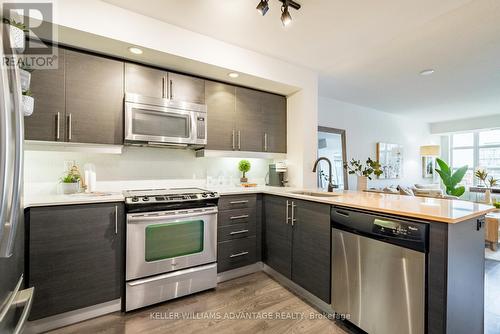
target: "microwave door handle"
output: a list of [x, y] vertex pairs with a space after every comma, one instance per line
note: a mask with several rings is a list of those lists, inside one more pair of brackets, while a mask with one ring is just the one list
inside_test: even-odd
[[[10, 172], [10, 162], [11, 160], [9, 156], [10, 138], [10, 116], [9, 109], [10, 95], [9, 91], [7, 71], [5, 66], [0, 66], [0, 96], [1, 100], [0, 105], [0, 133], [2, 134], [2, 138], [0, 138], [0, 241], [2, 240], [3, 232], [7, 214], [9, 210], [8, 203], [11, 202], [7, 199], [9, 195], [10, 184], [12, 184], [12, 180], [9, 180]], [[0, 54], [3, 60], [3, 40], [0, 38]]]
[[[23, 163], [23, 143], [24, 137], [23, 124], [24, 116], [22, 108], [22, 97], [20, 81], [20, 75], [18, 66], [10, 67], [9, 68], [12, 80], [13, 88], [13, 93], [14, 111], [13, 109], [15, 128], [15, 140], [14, 144], [15, 148], [14, 169], [14, 177], [11, 206], [12, 205], [9, 217], [9, 220], [5, 225], [6, 230], [2, 238], [0, 246], [0, 257], [10, 257], [13, 251], [16, 232], [18, 224], [21, 202], [22, 181]], [[17, 59], [17, 55], [13, 56]]]

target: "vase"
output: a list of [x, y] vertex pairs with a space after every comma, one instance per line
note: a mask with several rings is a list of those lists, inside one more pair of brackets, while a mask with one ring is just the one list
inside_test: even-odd
[[73, 194], [78, 192], [79, 190], [79, 182], [76, 182], [72, 183], [62, 183], [62, 188], [63, 194]]
[[30, 96], [24, 95], [22, 97], [22, 101], [24, 116], [31, 116], [34, 110], [34, 98]]
[[241, 179], [240, 177], [240, 182], [243, 183], [247, 183], [248, 182], [248, 178], [244, 177], [242, 177]]
[[30, 87], [31, 73], [23, 69], [20, 69], [21, 88], [22, 91], [28, 91]]
[[368, 189], [368, 178], [364, 176], [358, 176], [357, 181], [357, 190], [360, 191], [364, 191]]
[[491, 204], [491, 189], [486, 189], [485, 194], [485, 203], [487, 204]]
[[25, 46], [25, 35], [23, 30], [17, 27], [10, 25], [9, 30], [11, 48], [14, 49], [21, 51], [24, 50]]

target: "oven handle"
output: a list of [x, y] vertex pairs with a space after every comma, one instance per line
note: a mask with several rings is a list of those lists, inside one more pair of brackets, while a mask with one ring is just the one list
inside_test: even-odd
[[154, 221], [163, 221], [168, 224], [168, 221], [183, 218], [212, 215], [216, 215], [218, 210], [214, 210], [199, 212], [193, 212], [174, 214], [164, 214], [150, 215], [152, 214], [144, 215], [128, 215], [127, 219], [127, 223], [146, 223]]

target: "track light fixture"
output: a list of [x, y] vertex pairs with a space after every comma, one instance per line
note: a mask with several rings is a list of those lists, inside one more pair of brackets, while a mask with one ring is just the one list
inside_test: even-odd
[[[281, 10], [282, 12], [281, 19], [283, 26], [287, 26], [292, 22], [292, 18], [290, 14], [289, 9], [290, 7], [298, 11], [301, 7], [301, 5], [296, 2], [292, 0], [278, 0], [282, 3]], [[269, 9], [269, 0], [260, 0], [260, 1], [256, 8], [259, 13], [263, 16], [266, 14]]]
[[263, 16], [266, 14], [269, 9], [268, 0], [261, 0], [259, 4], [258, 4], [256, 8], [259, 13]]

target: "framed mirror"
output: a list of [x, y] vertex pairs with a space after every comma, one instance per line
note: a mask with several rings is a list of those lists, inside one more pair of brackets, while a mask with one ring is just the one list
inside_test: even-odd
[[403, 166], [403, 146], [398, 144], [378, 142], [377, 145], [377, 159], [382, 166], [383, 173], [378, 179], [398, 179], [402, 178]]
[[[338, 187], [338, 189], [348, 189], [348, 176], [347, 171], [342, 167], [346, 161], [346, 132], [345, 130], [319, 126], [318, 129], [318, 157], [327, 157], [332, 163], [332, 181], [334, 185]], [[328, 165], [322, 161], [319, 166], [318, 177], [318, 188], [327, 190], [328, 185]]]

